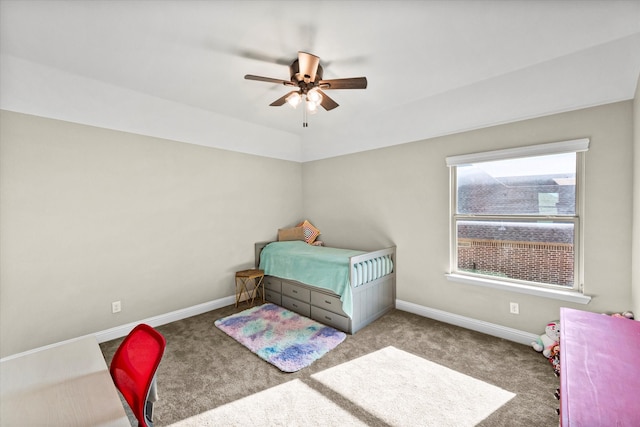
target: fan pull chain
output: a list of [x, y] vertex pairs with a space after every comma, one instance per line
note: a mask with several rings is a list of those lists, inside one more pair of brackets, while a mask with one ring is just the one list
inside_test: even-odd
[[308, 115], [307, 110], [307, 99], [306, 95], [303, 95], [303, 109], [302, 107], [303, 113], [303, 128], [307, 128], [308, 127], [308, 123], [307, 116]]

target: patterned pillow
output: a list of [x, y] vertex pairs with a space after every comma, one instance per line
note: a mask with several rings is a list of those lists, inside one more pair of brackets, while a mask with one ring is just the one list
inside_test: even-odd
[[304, 240], [309, 244], [313, 244], [316, 239], [320, 234], [320, 230], [315, 227], [307, 220], [306, 220], [296, 226], [302, 227], [304, 231]]

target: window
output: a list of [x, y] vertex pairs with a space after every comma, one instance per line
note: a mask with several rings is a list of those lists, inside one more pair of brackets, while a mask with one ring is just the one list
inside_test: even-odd
[[447, 165], [451, 167], [452, 209], [452, 232], [451, 270], [454, 274], [513, 284], [572, 291], [581, 289], [580, 250], [580, 231], [583, 152], [587, 150], [590, 141], [583, 139], [520, 148], [457, 156], [447, 158]]

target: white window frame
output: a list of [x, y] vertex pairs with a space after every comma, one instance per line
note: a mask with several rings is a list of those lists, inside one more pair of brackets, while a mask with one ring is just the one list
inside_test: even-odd
[[[448, 280], [458, 282], [545, 297], [586, 304], [590, 301], [591, 297], [584, 294], [583, 279], [583, 263], [584, 197], [584, 153], [589, 149], [589, 138], [579, 139], [513, 148], [452, 156], [446, 157], [446, 164], [450, 171], [450, 264], [449, 271], [446, 275]], [[457, 207], [457, 196], [456, 167], [481, 162], [512, 159], [566, 153], [576, 153], [576, 211], [574, 217], [557, 217], [574, 224], [574, 284], [573, 289], [568, 289], [558, 286], [539, 284], [509, 279], [498, 278], [458, 271], [457, 266], [457, 231], [456, 227]]]

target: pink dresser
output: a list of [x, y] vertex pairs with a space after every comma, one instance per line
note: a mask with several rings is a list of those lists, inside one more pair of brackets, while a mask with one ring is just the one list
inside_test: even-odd
[[564, 427], [587, 427], [640, 426], [640, 322], [631, 320], [566, 308], [562, 308], [560, 328], [560, 357], [561, 363], [560, 386], [560, 424]]

